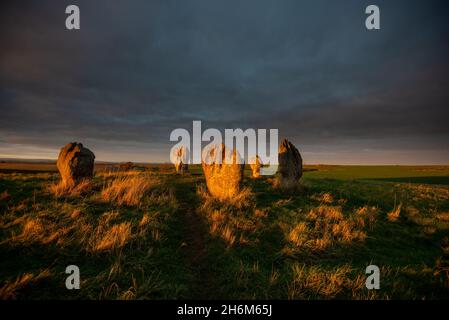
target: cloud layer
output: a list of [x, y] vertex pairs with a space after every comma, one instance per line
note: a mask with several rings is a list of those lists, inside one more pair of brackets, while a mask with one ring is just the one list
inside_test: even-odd
[[170, 148], [169, 135], [177, 127], [190, 128], [193, 120], [203, 120], [203, 127], [230, 128], [279, 128], [280, 135], [287, 137], [300, 147], [306, 162], [335, 163], [449, 163], [449, 93], [449, 45], [448, 6], [446, 1], [376, 1], [381, 9], [381, 31], [367, 31], [364, 26], [366, 1], [241, 1], [76, 1], [81, 10], [81, 31], [69, 31], [64, 28], [66, 1], [4, 1], [0, 12], [2, 48], [0, 54], [0, 156], [56, 157], [59, 147], [70, 141], [81, 141], [95, 152], [99, 160], [168, 161]]

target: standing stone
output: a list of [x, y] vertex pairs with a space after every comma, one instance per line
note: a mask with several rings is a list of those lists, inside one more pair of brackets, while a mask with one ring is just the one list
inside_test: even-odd
[[297, 186], [302, 175], [302, 159], [300, 154], [298, 150], [291, 142], [286, 139], [283, 139], [279, 148], [278, 161], [279, 159], [279, 169], [280, 177], [279, 179], [280, 187], [284, 189], [289, 189], [293, 188]]
[[223, 144], [219, 145], [210, 145], [203, 150], [202, 159], [202, 166], [206, 181], [207, 187], [211, 195], [220, 200], [227, 200], [237, 195], [241, 190], [241, 185], [243, 178], [244, 163], [235, 150], [232, 151]]
[[260, 176], [260, 169], [262, 166], [263, 165], [258, 155], [257, 155], [250, 161], [250, 165], [252, 172], [252, 176], [255, 178], [259, 178]]
[[171, 159], [174, 164], [176, 172], [179, 174], [183, 174], [188, 173], [188, 166], [189, 152], [188, 148], [184, 146], [179, 146], [181, 147], [175, 148], [172, 151]]
[[57, 167], [61, 175], [63, 184], [74, 186], [82, 180], [85, 179], [92, 179], [93, 174], [95, 154], [86, 148], [80, 143], [73, 142], [68, 144], [62, 148], [59, 154], [57, 162]]

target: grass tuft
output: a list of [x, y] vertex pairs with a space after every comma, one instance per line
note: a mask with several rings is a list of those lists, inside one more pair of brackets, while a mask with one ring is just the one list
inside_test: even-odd
[[159, 184], [159, 180], [156, 179], [147, 175], [133, 175], [122, 175], [115, 178], [102, 190], [101, 194], [103, 201], [115, 203], [120, 206], [126, 205], [127, 206], [139, 206], [144, 198], [149, 195], [153, 187]]
[[400, 205], [394, 207], [394, 209], [387, 214], [387, 217], [388, 221], [393, 222], [397, 222], [400, 217], [401, 212], [402, 204], [398, 204]]
[[92, 191], [93, 185], [92, 180], [88, 179], [84, 179], [75, 185], [66, 184], [61, 181], [56, 183], [51, 184], [48, 188], [49, 192], [57, 198], [64, 197], [76, 197], [83, 196], [88, 194]]

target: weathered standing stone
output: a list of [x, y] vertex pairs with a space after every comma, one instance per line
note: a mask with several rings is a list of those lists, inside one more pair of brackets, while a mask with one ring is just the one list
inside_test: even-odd
[[255, 179], [256, 178], [260, 177], [260, 169], [262, 166], [263, 165], [258, 155], [256, 155], [255, 158], [251, 159], [250, 162], [250, 166], [252, 171], [252, 175]]
[[235, 196], [240, 192], [243, 175], [244, 165], [236, 151], [233, 151], [221, 144], [222, 145], [212, 145], [205, 148], [202, 155], [202, 166], [206, 181], [207, 187], [211, 195], [220, 200], [226, 200]]
[[289, 189], [293, 188], [297, 186], [302, 175], [302, 159], [300, 154], [298, 150], [291, 142], [286, 139], [283, 139], [279, 148], [278, 161], [279, 159], [279, 169], [280, 177], [279, 179], [280, 187], [284, 189]]
[[175, 164], [175, 168], [177, 173], [180, 174], [184, 174], [189, 172], [188, 169], [188, 164], [181, 162], [177, 163], [179, 164]]
[[80, 143], [73, 142], [68, 144], [62, 148], [59, 154], [57, 162], [57, 167], [60, 173], [62, 178], [62, 182], [67, 185], [75, 185], [79, 182], [84, 179], [88, 179], [92, 178], [93, 174], [94, 164], [95, 155], [90, 150], [86, 148]]
[[172, 162], [174, 163], [176, 172], [179, 174], [183, 174], [188, 173], [188, 165], [189, 153], [188, 148], [184, 146], [180, 146], [180, 147], [174, 149], [171, 156], [172, 158]]

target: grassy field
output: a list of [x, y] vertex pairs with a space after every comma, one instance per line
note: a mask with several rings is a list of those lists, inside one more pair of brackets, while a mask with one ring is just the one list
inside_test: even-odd
[[[449, 299], [449, 167], [361, 166], [307, 166], [299, 189], [288, 194], [274, 188], [272, 178], [251, 179], [249, 169], [245, 173], [245, 188], [237, 198], [224, 204], [216, 201], [207, 193], [200, 167], [192, 167], [190, 175], [178, 176], [170, 165], [148, 166], [142, 172], [108, 173], [105, 166], [97, 168], [94, 180], [74, 190], [65, 190], [58, 185], [59, 177], [52, 165], [23, 165], [2, 163], [0, 167], [0, 299], [168, 299], [195, 298], [216, 299]], [[81, 272], [81, 290], [65, 289], [65, 267], [72, 264], [77, 265]], [[367, 290], [365, 286], [365, 268], [372, 263], [381, 269], [380, 290]]]

